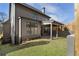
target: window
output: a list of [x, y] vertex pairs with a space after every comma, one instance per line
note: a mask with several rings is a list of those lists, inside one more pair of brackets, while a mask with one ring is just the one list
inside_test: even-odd
[[39, 28], [38, 30], [38, 24], [36, 22], [35, 24], [35, 34], [39, 34], [38, 33]]
[[27, 22], [26, 25], [26, 31], [27, 35], [30, 35], [31, 34], [30, 29], [30, 22]]
[[38, 27], [38, 23], [34, 22], [32, 22], [31, 25], [31, 34], [34, 35], [38, 35], [38, 29], [39, 31]]
[[28, 35], [38, 35], [40, 31], [38, 30], [40, 30], [38, 24], [38, 22], [32, 21], [28, 22], [26, 24], [26, 30]]
[[35, 31], [35, 26], [34, 22], [31, 22], [31, 35], [34, 35]]

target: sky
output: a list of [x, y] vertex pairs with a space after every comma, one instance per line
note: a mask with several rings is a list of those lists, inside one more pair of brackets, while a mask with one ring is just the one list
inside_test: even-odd
[[46, 13], [48, 15], [51, 17], [53, 17], [51, 18], [57, 21], [61, 22], [65, 24], [67, 24], [73, 21], [74, 19], [74, 4], [72, 3], [30, 3], [28, 4], [40, 10], [42, 10], [43, 7], [45, 7]]
[[8, 17], [9, 11], [9, 4], [7, 3], [0, 3], [0, 12], [3, 12], [7, 14]]
[[[44, 10], [41, 8], [45, 7], [45, 13], [53, 19], [57, 21], [61, 22], [65, 24], [67, 24], [73, 21], [74, 19], [74, 4], [72, 3], [27, 3], [30, 5], [40, 10], [40, 11]], [[3, 3], [1, 4], [0, 2], [0, 12], [5, 12], [8, 16], [9, 12], [9, 4], [5, 3]]]

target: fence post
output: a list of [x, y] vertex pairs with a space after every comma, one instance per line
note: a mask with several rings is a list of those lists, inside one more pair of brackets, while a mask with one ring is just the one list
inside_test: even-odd
[[74, 56], [74, 39], [75, 39], [73, 34], [69, 35], [67, 37], [67, 56]]

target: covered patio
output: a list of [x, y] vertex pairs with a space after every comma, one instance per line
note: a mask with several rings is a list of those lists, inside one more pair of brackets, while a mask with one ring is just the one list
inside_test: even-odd
[[42, 35], [45, 36], [49, 36], [51, 40], [52, 38], [53, 40], [53, 36], [54, 37], [58, 38], [60, 35], [59, 31], [60, 33], [61, 31], [61, 33], [65, 31], [65, 25], [54, 20], [49, 20], [47, 21], [43, 21], [43, 25], [42, 29], [43, 29], [42, 31]]

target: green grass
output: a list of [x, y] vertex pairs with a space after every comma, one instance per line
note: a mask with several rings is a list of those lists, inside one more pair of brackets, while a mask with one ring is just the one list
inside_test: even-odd
[[66, 40], [65, 38], [59, 38], [57, 39], [52, 40], [48, 39], [42, 39], [32, 40], [20, 45], [15, 45], [13, 46], [9, 44], [4, 45], [0, 45], [1, 52], [2, 50], [6, 55], [15, 56], [65, 56], [67, 51], [66, 49], [67, 45]]

